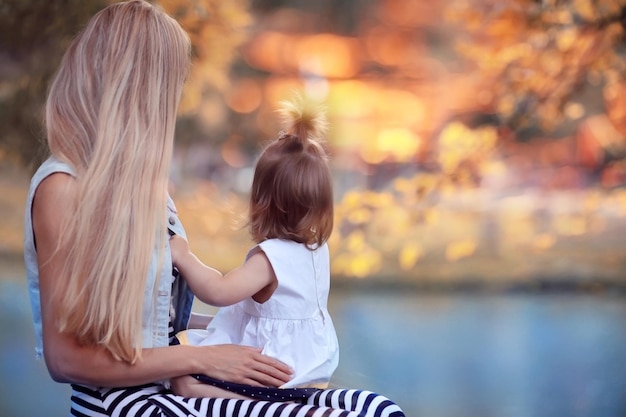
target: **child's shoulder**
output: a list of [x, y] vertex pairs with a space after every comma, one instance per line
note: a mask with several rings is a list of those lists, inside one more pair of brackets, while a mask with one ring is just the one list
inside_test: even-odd
[[328, 247], [326, 243], [318, 248], [311, 249], [306, 244], [284, 239], [278, 239], [274, 238], [265, 240], [259, 243], [250, 250], [248, 254], [248, 257], [259, 251], [265, 252], [268, 257], [276, 256], [281, 257], [291, 257], [289, 256], [297, 257], [304, 256], [309, 257], [311, 253], [318, 253], [322, 254], [328, 252]]
[[273, 239], [267, 239], [261, 242], [254, 247], [259, 248], [264, 251], [272, 250], [291, 251], [309, 251], [309, 248], [305, 244], [285, 239], [271, 238]]

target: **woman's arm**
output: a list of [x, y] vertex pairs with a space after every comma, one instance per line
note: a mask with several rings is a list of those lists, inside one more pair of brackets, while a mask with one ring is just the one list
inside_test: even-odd
[[144, 349], [140, 360], [133, 365], [117, 360], [103, 347], [80, 345], [73, 336], [59, 332], [55, 322], [57, 307], [52, 295], [58, 285], [63, 290], [62, 262], [65, 257], [64, 248], [56, 248], [60, 239], [61, 227], [67, 216], [71, 216], [71, 202], [76, 199], [75, 180], [67, 174], [56, 173], [44, 180], [38, 188], [33, 204], [33, 226], [37, 247], [43, 327], [44, 354], [47, 367], [53, 379], [58, 382], [68, 382], [99, 386], [119, 387], [154, 382], [192, 373], [202, 373], [216, 378], [253, 385], [278, 386], [289, 380], [291, 372], [287, 366], [278, 361], [261, 354], [259, 348], [231, 345], [205, 346], [178, 346]]
[[259, 250], [247, 259], [245, 263], [223, 276], [220, 272], [206, 265], [195, 256], [189, 249], [187, 241], [183, 237], [175, 235], [170, 240], [173, 262], [189, 285], [192, 291], [201, 301], [214, 306], [225, 306], [233, 304], [258, 293], [262, 290], [276, 284], [276, 278], [272, 266], [264, 252]]

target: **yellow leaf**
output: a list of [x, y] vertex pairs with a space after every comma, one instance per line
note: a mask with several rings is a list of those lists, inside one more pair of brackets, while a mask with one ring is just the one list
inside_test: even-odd
[[395, 204], [394, 198], [392, 194], [388, 192], [375, 192], [369, 191], [363, 193], [362, 198], [362, 203], [366, 204], [372, 207], [377, 207], [377, 208], [390, 206]]
[[360, 252], [364, 250], [366, 246], [365, 239], [364, 235], [362, 231], [355, 231], [348, 236], [346, 240], [346, 245], [347, 249], [351, 252]]
[[417, 262], [423, 254], [423, 248], [419, 245], [415, 243], [407, 243], [401, 250], [399, 254], [399, 264], [403, 270], [409, 270], [414, 267]]
[[559, 50], [563, 52], [571, 49], [575, 45], [578, 35], [578, 31], [575, 29], [569, 29], [565, 30], [557, 31], [556, 39], [556, 43]]
[[359, 207], [362, 205], [362, 197], [358, 192], [354, 191], [348, 191], [344, 196], [342, 203], [342, 205], [343, 205], [348, 209]]
[[360, 278], [363, 278], [375, 272], [377, 272], [380, 267], [381, 261], [381, 257], [379, 253], [369, 250], [356, 255], [351, 260], [348, 271], [350, 275]]
[[424, 210], [423, 215], [424, 223], [428, 225], [434, 225], [438, 223], [440, 218], [440, 217], [439, 213], [435, 210], [434, 209]]
[[586, 20], [590, 21], [596, 19], [596, 10], [594, 5], [591, 0], [574, 0], [574, 8], [577, 13]]
[[366, 223], [370, 221], [372, 217], [371, 211], [366, 208], [360, 208], [352, 211], [348, 214], [347, 219], [350, 223], [357, 224], [361, 224]]
[[585, 218], [581, 216], [559, 216], [554, 221], [554, 226], [558, 233], [565, 236], [579, 236], [584, 235], [587, 231], [587, 226]]
[[475, 252], [477, 244], [474, 240], [470, 239], [465, 239], [459, 241], [453, 242], [449, 244], [446, 249], [446, 259], [453, 262], [471, 256]]
[[555, 239], [552, 235], [544, 233], [545, 234], [540, 234], [535, 237], [532, 243], [533, 248], [536, 250], [546, 250], [552, 247], [555, 243]]

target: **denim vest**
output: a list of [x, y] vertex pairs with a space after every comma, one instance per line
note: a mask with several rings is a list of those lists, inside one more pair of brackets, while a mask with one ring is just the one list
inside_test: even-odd
[[[160, 243], [166, 247], [157, 280], [158, 256], [158, 245], [155, 244], [150, 265], [144, 294], [142, 318], [142, 347], [147, 348], [168, 346], [168, 326], [170, 319], [170, 306], [173, 305], [173, 327], [176, 332], [186, 329], [190, 314], [193, 301], [193, 295], [183, 279], [172, 279], [172, 264], [169, 240]], [[32, 309], [36, 341], [36, 358], [41, 358], [43, 354], [42, 323], [37, 256], [34, 239], [31, 213], [33, 200], [36, 189], [45, 178], [54, 173], [61, 172], [75, 176], [74, 170], [68, 165], [51, 156], [43, 163], [32, 177], [26, 205], [24, 229], [24, 256], [29, 295]], [[171, 231], [182, 236], [186, 236], [185, 231], [178, 217], [173, 201], [168, 197], [167, 211], [168, 227]]]

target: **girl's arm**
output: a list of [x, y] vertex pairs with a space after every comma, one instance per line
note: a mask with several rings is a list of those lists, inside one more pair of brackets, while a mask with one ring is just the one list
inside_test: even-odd
[[192, 373], [206, 374], [215, 378], [253, 385], [278, 386], [289, 380], [291, 372], [287, 366], [278, 361], [261, 354], [259, 348], [231, 345], [205, 346], [201, 347], [183, 345], [143, 350], [142, 359], [133, 365], [117, 360], [103, 347], [80, 345], [73, 336], [59, 332], [55, 323], [57, 308], [51, 294], [58, 288], [63, 289], [62, 265], [64, 257], [64, 248], [59, 248], [55, 254], [61, 231], [60, 226], [71, 213], [67, 208], [76, 197], [75, 180], [69, 175], [58, 173], [50, 176], [41, 183], [37, 190], [33, 204], [33, 228], [36, 240], [39, 267], [40, 291], [43, 326], [44, 356], [51, 377], [58, 382], [86, 384], [94, 386], [123, 387], [158, 381]]
[[258, 293], [263, 289], [274, 286], [277, 281], [272, 266], [264, 252], [259, 250], [247, 259], [245, 263], [223, 276], [220, 272], [204, 264], [189, 250], [188, 243], [183, 237], [175, 235], [170, 240], [173, 262], [189, 285], [194, 294], [202, 301], [213, 306], [225, 306], [233, 304]]

